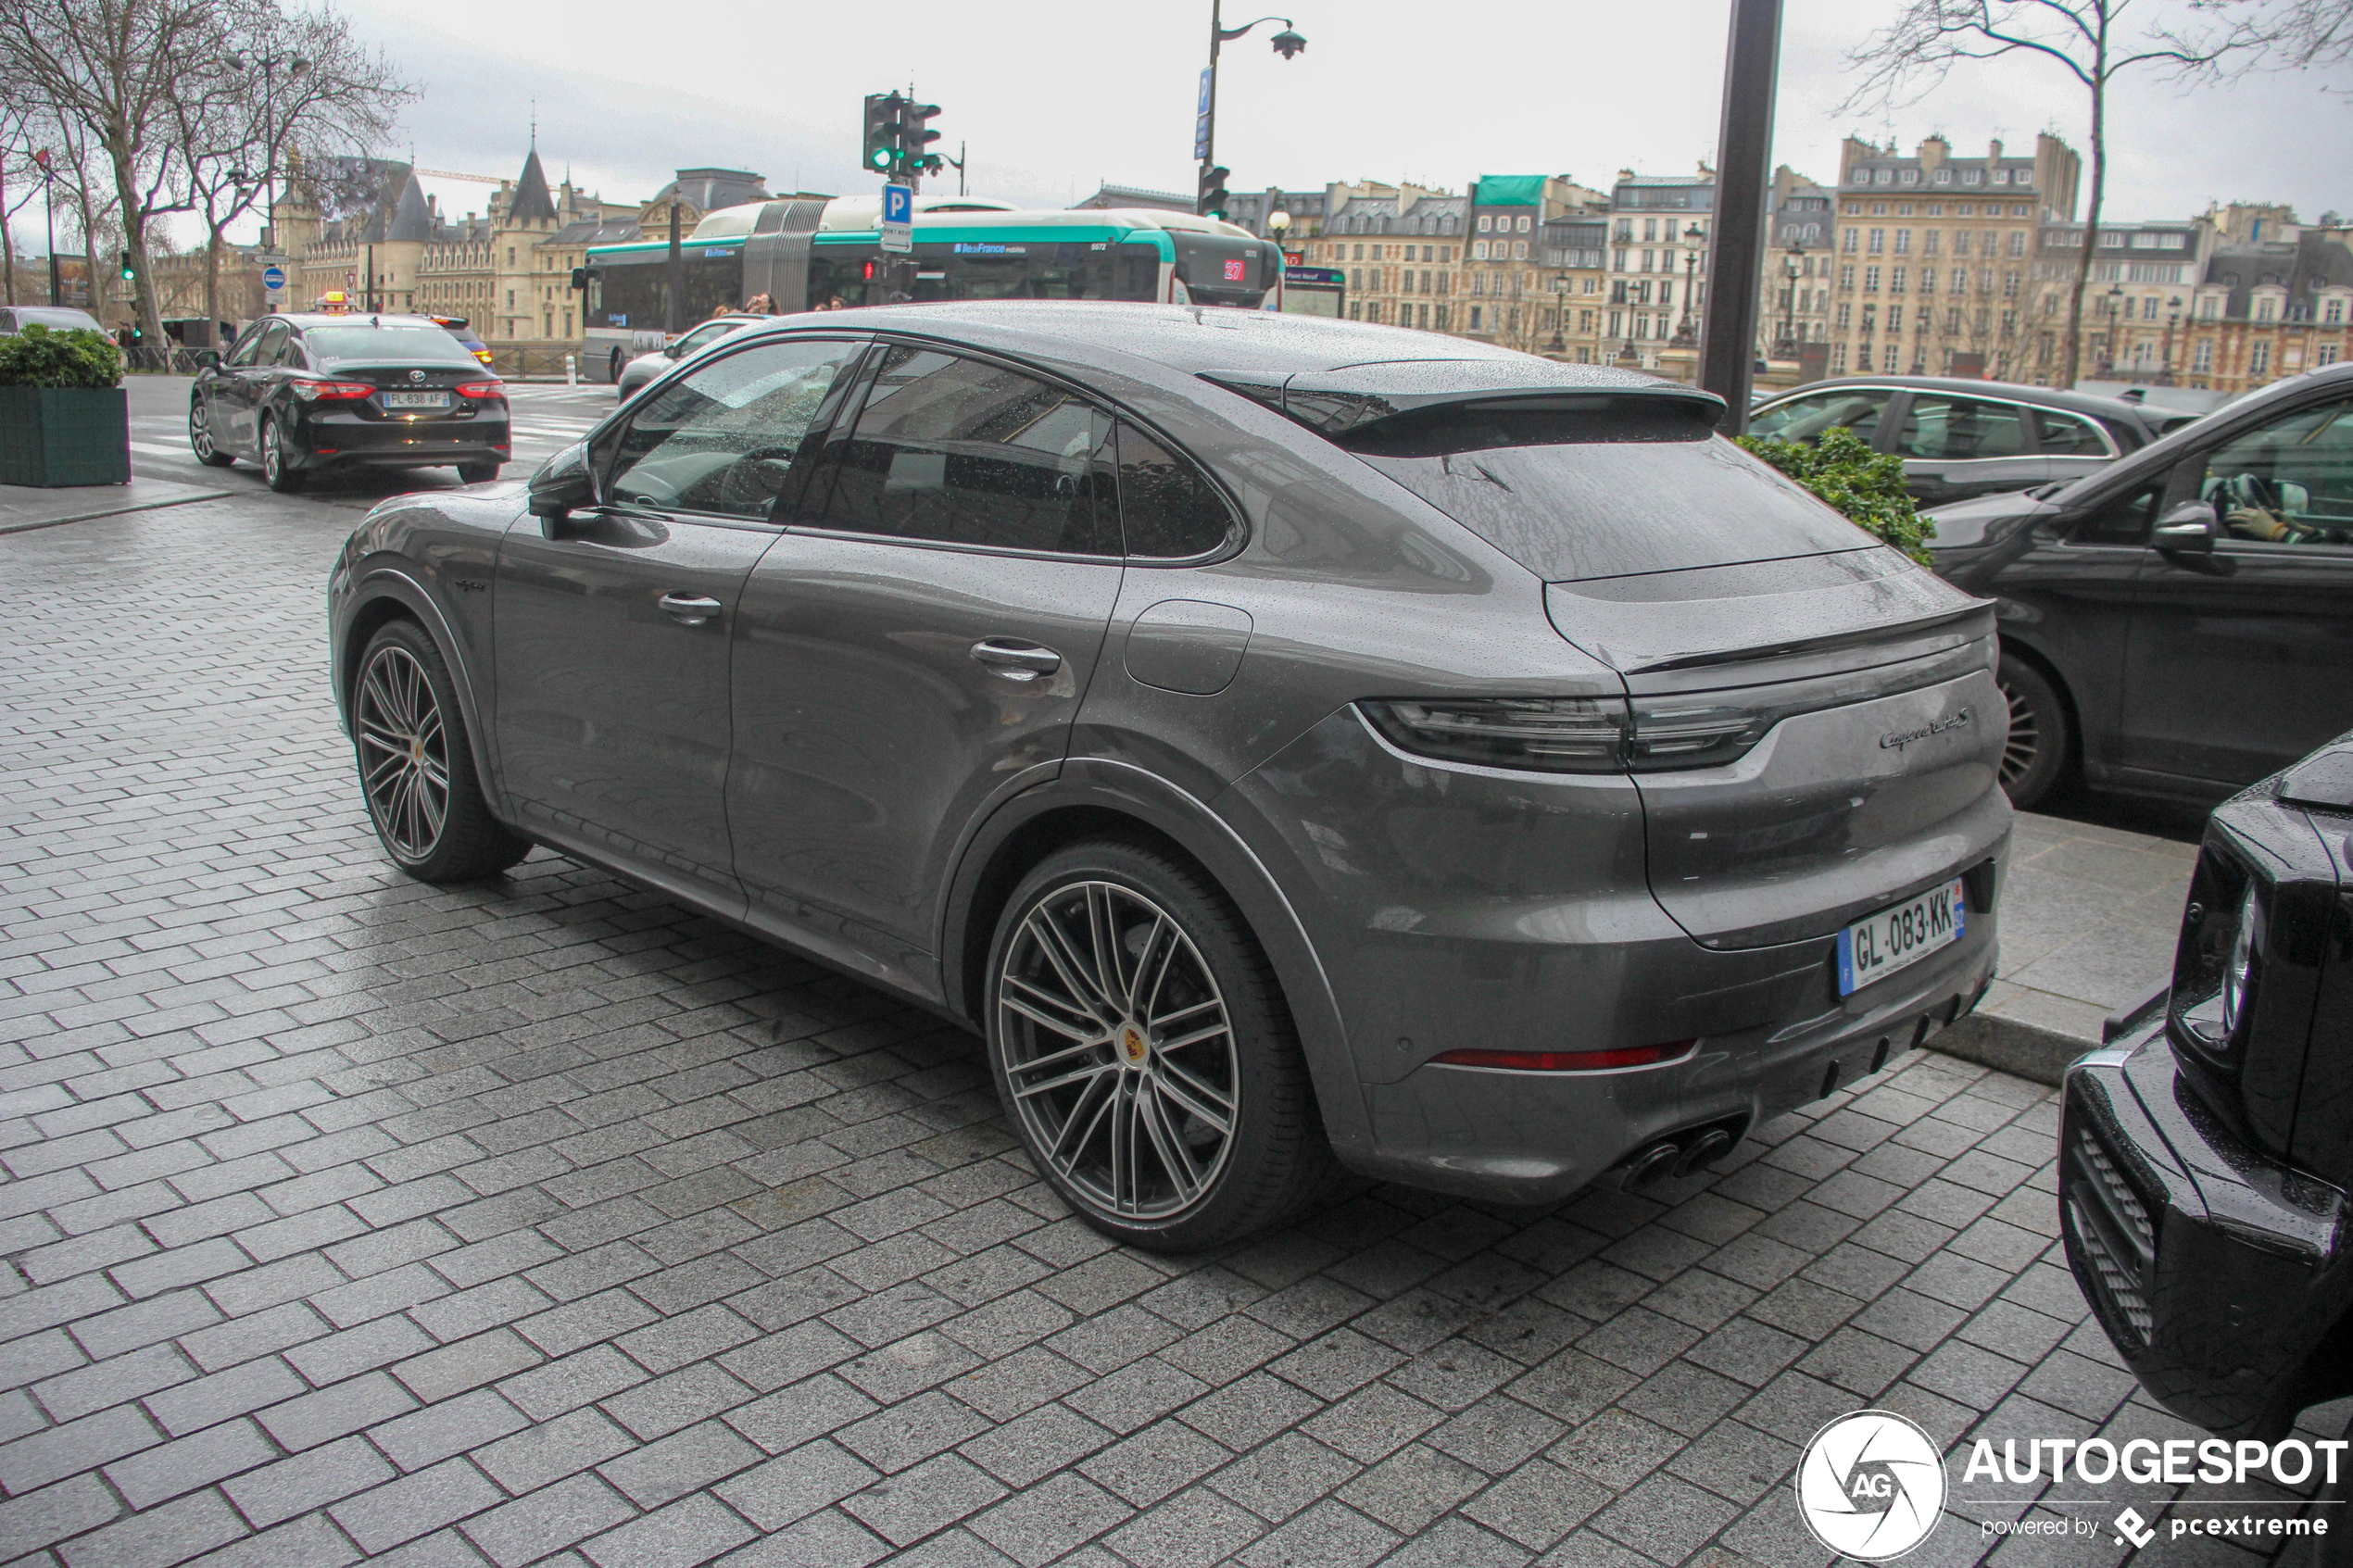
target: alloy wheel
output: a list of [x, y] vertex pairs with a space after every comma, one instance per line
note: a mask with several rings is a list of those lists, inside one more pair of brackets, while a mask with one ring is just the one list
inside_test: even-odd
[[1167, 911], [1132, 887], [1089, 879], [1058, 886], [1034, 905], [1005, 948], [996, 986], [1000, 1048], [1013, 1106], [1032, 1143], [1062, 1180], [1108, 1214], [1129, 1220], [1162, 1221], [1195, 1206], [1213, 1189], [1232, 1154], [1239, 1102], [1239, 1065], [1225, 997], [1197, 947]]
[[2012, 788], [2033, 769], [2042, 746], [2039, 709], [2014, 685], [2004, 682], [2002, 688], [2009, 715], [2009, 729], [2000, 765], [1999, 782], [2006, 790]]
[[204, 406], [200, 401], [192, 403], [189, 423], [189, 436], [192, 449], [200, 461], [209, 462], [214, 455], [214, 445]]
[[265, 427], [264, 438], [260, 443], [260, 456], [265, 480], [274, 486], [279, 482], [284, 463], [282, 433], [278, 425], [273, 420]]
[[420, 661], [405, 647], [388, 646], [379, 648], [361, 677], [356, 718], [361, 780], [370, 808], [388, 845], [403, 859], [414, 861], [428, 859], [439, 842], [448, 812], [450, 785], [447, 730], [431, 684]]

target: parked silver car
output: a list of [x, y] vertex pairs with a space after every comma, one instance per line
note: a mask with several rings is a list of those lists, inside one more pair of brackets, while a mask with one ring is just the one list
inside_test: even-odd
[[766, 322], [774, 318], [746, 313], [715, 317], [698, 325], [682, 335], [676, 342], [635, 357], [622, 367], [614, 379], [619, 401], [624, 402], [673, 365], [742, 327]]
[[86, 330], [105, 332], [106, 329], [90, 313], [75, 307], [42, 306], [0, 306], [0, 335], [16, 335], [27, 325], [39, 324], [52, 331]]
[[380, 505], [349, 539], [331, 583], [333, 666], [368, 806], [390, 857], [429, 882], [493, 874], [541, 843], [752, 930], [979, 1031], [1012, 1122], [1046, 1179], [1100, 1230], [1148, 1248], [1191, 1248], [1271, 1226], [1315, 1198], [1335, 1168], [1506, 1202], [1552, 1201], [1601, 1179], [1638, 1184], [1718, 1158], [1758, 1120], [1866, 1074], [1966, 1012], [1990, 981], [2011, 811], [1994, 781], [2005, 729], [1990, 607], [1915, 567], [1714, 433], [1719, 401], [1677, 384], [1361, 323], [1209, 307], [1000, 301], [800, 316], [736, 336], [628, 405], [522, 487], [416, 495]]

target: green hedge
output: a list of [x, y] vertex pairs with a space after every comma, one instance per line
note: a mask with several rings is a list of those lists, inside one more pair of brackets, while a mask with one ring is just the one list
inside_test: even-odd
[[1919, 515], [1906, 486], [1901, 458], [1877, 453], [1849, 430], [1835, 427], [1810, 443], [1798, 444], [1777, 438], [1740, 437], [1739, 445], [1790, 477], [1870, 533], [1925, 565], [1933, 562], [1925, 542], [1935, 535], [1934, 522]]
[[38, 323], [30, 323], [15, 335], [0, 337], [0, 385], [58, 388], [108, 388], [120, 385], [124, 370], [123, 358], [116, 344], [103, 333], [82, 327], [58, 332]]

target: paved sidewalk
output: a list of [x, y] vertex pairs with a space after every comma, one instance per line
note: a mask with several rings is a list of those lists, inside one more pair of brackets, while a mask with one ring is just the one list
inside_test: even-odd
[[[2088, 1318], [2055, 1243], [2052, 1094], [2019, 1078], [1923, 1053], [1764, 1128], [1718, 1170], [1636, 1197], [1602, 1193], [1529, 1212], [1375, 1186], [1252, 1246], [1177, 1260], [1120, 1250], [1068, 1217], [1013, 1150], [969, 1037], [859, 985], [544, 852], [498, 884], [436, 891], [395, 874], [367, 833], [324, 692], [318, 589], [340, 536], [308, 502], [257, 495], [27, 534], [0, 558], [0, 1556], [47, 1568], [334, 1568], [364, 1558], [406, 1568], [971, 1565], [1608, 1568], [1827, 1562], [1797, 1520], [1789, 1484], [1800, 1446], [1826, 1421], [1869, 1403], [1907, 1413], [1937, 1438], [2199, 1436], [2146, 1402]], [[2296, 1500], [2282, 1488], [1958, 1488], [1948, 1519], [1908, 1563], [2113, 1563], [2108, 1519]], [[2101, 1527], [2063, 1543], [1988, 1534], [1988, 1521], [2073, 1517]], [[2252, 1568], [2261, 1558], [2217, 1541], [2183, 1562]]]
[[2018, 818], [2009, 881], [2002, 895], [2000, 964], [1996, 980], [1975, 1014], [1937, 1037], [1938, 1050], [2055, 1085], [2067, 1062], [2101, 1044], [2101, 1023], [2108, 1014], [2137, 1003], [2170, 980], [2183, 903], [2198, 851], [2196, 845], [2023, 812]]

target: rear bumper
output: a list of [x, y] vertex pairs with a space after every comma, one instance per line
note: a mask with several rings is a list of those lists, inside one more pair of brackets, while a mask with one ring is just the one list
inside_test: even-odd
[[2066, 1079], [2059, 1148], [2061, 1228], [2070, 1266], [2105, 1332], [2153, 1397], [2184, 1420], [2224, 1436], [2278, 1438], [2302, 1407], [2343, 1392], [2346, 1323], [2353, 1309], [2353, 1271], [2346, 1196], [2243, 1143], [2180, 1084], [2159, 1015], [2071, 1068]]
[[402, 420], [338, 413], [323, 416], [313, 413], [300, 427], [302, 456], [296, 466], [308, 469], [338, 465], [429, 466], [485, 461], [506, 462], [511, 456], [510, 425], [504, 414], [469, 419]]
[[[1997, 951], [1994, 915], [1972, 910], [1965, 940], [1811, 1016], [1702, 1037], [1690, 1058], [1656, 1066], [1590, 1073], [1518, 1072], [1427, 1063], [1395, 1083], [1367, 1085], [1375, 1148], [1349, 1161], [1368, 1174], [1493, 1201], [1530, 1204], [1555, 1201], [1594, 1183], [1626, 1175], [1629, 1162], [1666, 1139], [1682, 1141], [1719, 1126], [1736, 1138], [1760, 1123], [1877, 1071], [1892, 1057], [1924, 1044], [1975, 1006], [1994, 974]], [[1831, 959], [1818, 942], [1781, 956], [1809, 972], [1826, 972]], [[1715, 956], [1686, 943], [1689, 977], [1699, 981]]]

